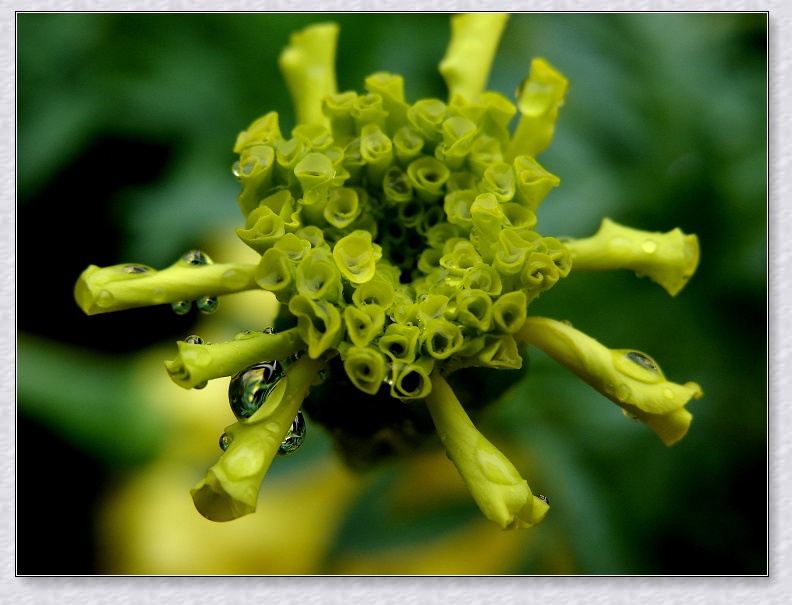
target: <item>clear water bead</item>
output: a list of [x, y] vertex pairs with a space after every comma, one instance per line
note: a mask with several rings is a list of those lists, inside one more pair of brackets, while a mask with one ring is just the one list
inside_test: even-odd
[[226, 433], [224, 433], [219, 437], [219, 442], [220, 448], [224, 451], [226, 451], [232, 442], [233, 438]]
[[196, 301], [196, 305], [199, 310], [203, 313], [208, 314], [212, 313], [217, 310], [219, 303], [218, 297], [214, 296], [207, 296], [203, 297]]
[[192, 387], [196, 390], [200, 390], [206, 388], [208, 385], [208, 380], [205, 380]]
[[251, 417], [261, 406], [265, 402], [268, 395], [284, 375], [283, 367], [279, 361], [269, 361], [255, 364], [236, 374], [230, 381], [228, 394], [230, 407], [237, 419], [244, 420]]
[[549, 504], [549, 500], [548, 499], [545, 495], [541, 494], [537, 494], [537, 498], [538, 498], [548, 504]]
[[201, 251], [197, 250], [191, 250], [181, 257], [181, 261], [189, 265], [198, 266], [211, 264], [212, 262], [208, 255]]
[[172, 310], [179, 315], [184, 315], [188, 313], [192, 307], [192, 301], [186, 300], [188, 301], [179, 301], [171, 303]]
[[633, 351], [626, 354], [627, 359], [655, 373], [659, 372], [658, 371], [658, 367], [656, 363], [649, 357], [637, 351]]
[[622, 409], [622, 412], [625, 417], [632, 421], [636, 422], [640, 422], [640, 418], [634, 414], [625, 409]]
[[127, 265], [123, 267], [123, 272], [131, 274], [140, 274], [149, 272], [149, 268], [138, 265]]
[[284, 456], [294, 453], [302, 444], [304, 440], [306, 432], [306, 424], [302, 412], [298, 411], [296, 416], [290, 428], [280, 446], [277, 455]]
[[264, 334], [275, 334], [275, 330], [274, 327], [273, 327], [269, 326], [271, 327], [266, 327], [263, 331]]
[[199, 345], [204, 343], [204, 340], [199, 336], [196, 335], [192, 335], [185, 338], [184, 342], [186, 343], [193, 344], [199, 344]]

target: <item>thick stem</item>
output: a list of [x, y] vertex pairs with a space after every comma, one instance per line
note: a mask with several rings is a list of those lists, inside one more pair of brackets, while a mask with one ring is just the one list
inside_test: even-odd
[[509, 14], [481, 13], [454, 16], [451, 21], [451, 39], [444, 58], [440, 64], [439, 69], [449, 89], [449, 99], [458, 94], [468, 101], [476, 101], [486, 86], [493, 60]]
[[305, 349], [306, 345], [299, 335], [296, 327], [288, 330], [274, 334], [252, 332], [237, 340], [224, 343], [210, 344], [197, 344], [178, 342], [179, 353], [174, 360], [165, 362], [166, 369], [174, 383], [186, 389], [190, 389], [207, 380], [233, 375], [253, 364], [263, 361], [287, 359], [299, 351]]
[[259, 410], [247, 421], [235, 423], [224, 430], [230, 442], [227, 449], [215, 465], [209, 469], [206, 476], [191, 492], [196, 509], [207, 519], [220, 522], [230, 521], [255, 511], [259, 489], [266, 473], [312, 385], [317, 383], [319, 373], [324, 367], [324, 361], [303, 356], [288, 368], [284, 377]]
[[666, 233], [637, 230], [622, 226], [606, 218], [602, 222], [598, 232], [592, 237], [564, 242], [572, 256], [574, 270], [593, 271], [627, 269], [645, 275], [660, 285], [674, 297], [682, 289], [696, 270], [699, 260], [699, 243], [696, 235], [687, 235], [677, 228]]
[[684, 408], [691, 398], [699, 399], [703, 394], [698, 384], [691, 382], [682, 385], [668, 381], [655, 361], [641, 352], [627, 349], [609, 349], [592, 338], [564, 323], [541, 317], [528, 317], [514, 337], [519, 341], [534, 345], [571, 371], [603, 395], [646, 424], [669, 446], [685, 436], [692, 417]]
[[279, 64], [294, 103], [298, 124], [313, 124], [330, 128], [330, 122], [322, 110], [322, 99], [337, 92], [335, 69], [336, 46], [339, 29], [338, 25], [331, 23], [312, 25], [291, 36], [289, 46], [285, 48], [280, 57]]
[[226, 264], [212, 264], [191, 266], [179, 263], [160, 271], [137, 264], [118, 265], [102, 268], [92, 265], [85, 269], [77, 281], [74, 291], [75, 300], [84, 312], [90, 315], [160, 304], [194, 300], [207, 296], [217, 296], [258, 288], [254, 278], [256, 265]]
[[568, 83], [566, 79], [543, 59], [537, 58], [532, 61], [529, 78], [522, 85], [518, 95], [518, 107], [521, 114], [516, 131], [506, 154], [506, 161], [510, 163], [518, 156], [523, 155], [534, 157], [547, 148], [553, 137], [559, 109], [563, 103]]
[[483, 514], [504, 529], [510, 529], [530, 527], [543, 519], [549, 508], [546, 501], [533, 495], [526, 482], [509, 460], [478, 431], [468, 417], [451, 388], [442, 376], [435, 372], [431, 375], [432, 389], [425, 400], [440, 438], [446, 448], [448, 457], [454, 464]]

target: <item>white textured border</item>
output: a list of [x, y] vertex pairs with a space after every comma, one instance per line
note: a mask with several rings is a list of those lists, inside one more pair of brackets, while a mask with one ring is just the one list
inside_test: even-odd
[[[47, 0], [23, 3], [3, 2], [0, 23], [1, 86], [0, 147], [3, 169], [0, 209], [0, 272], [0, 318], [2, 441], [4, 448], [0, 488], [2, 566], [1, 601], [21, 604], [85, 604], [170, 603], [177, 605], [229, 602], [239, 603], [269, 601], [303, 604], [427, 604], [452, 602], [502, 605], [532, 602], [605, 604], [639, 602], [645, 605], [676, 603], [784, 603], [792, 598], [789, 524], [784, 522], [792, 503], [790, 484], [792, 473], [790, 408], [792, 336], [790, 262], [791, 250], [783, 235], [792, 232], [792, 150], [790, 146], [792, 77], [792, 11], [785, 0], [766, 2], [710, 0], [693, 4], [688, 0], [648, 2], [572, 0], [560, 1], [463, 1], [435, 0], [429, 7], [424, 1], [384, 0], [373, 2], [327, 0], [251, 1], [137, 1], [91, 0], [79, 1]], [[420, 10], [427, 8], [438, 11], [492, 10], [623, 11], [645, 10], [664, 11], [769, 11], [770, 17], [770, 249], [769, 321], [772, 328], [769, 354], [771, 467], [770, 578], [537, 578], [533, 577], [447, 578], [364, 578], [360, 577], [262, 578], [14, 578], [14, 394], [15, 272], [15, 205], [15, 10], [70, 11], [145, 10], [309, 11]], [[42, 548], [46, 548], [46, 536], [42, 536]]]

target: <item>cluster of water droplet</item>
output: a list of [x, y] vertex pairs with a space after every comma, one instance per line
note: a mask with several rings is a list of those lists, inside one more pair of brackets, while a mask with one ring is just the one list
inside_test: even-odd
[[[264, 404], [270, 394], [285, 374], [284, 365], [278, 361], [267, 361], [252, 365], [236, 374], [229, 383], [228, 398], [231, 409], [238, 420], [243, 422], [253, 416]], [[306, 432], [306, 425], [302, 412], [298, 412], [279, 448], [278, 455], [283, 456], [293, 453], [302, 445]], [[223, 450], [227, 449], [231, 442], [230, 436], [224, 432], [220, 439], [220, 446]]]
[[[259, 362], [248, 367], [234, 375], [229, 382], [228, 399], [230, 407], [237, 420], [243, 422], [251, 418], [266, 402], [269, 395], [285, 375], [285, 370], [289, 364], [299, 358], [299, 353], [283, 362], [276, 360]], [[293, 453], [302, 445], [306, 432], [306, 425], [302, 412], [299, 410], [279, 449], [278, 455], [283, 456]], [[225, 451], [232, 442], [232, 436], [224, 432], [219, 439], [219, 446]], [[183, 341], [190, 344], [211, 345], [198, 335], [192, 335]], [[255, 333], [250, 330], [244, 330], [236, 335], [235, 340], [247, 338]], [[204, 381], [194, 386], [195, 389], [203, 389], [208, 385], [208, 381]], [[268, 327], [261, 331], [266, 334], [274, 334], [274, 328]], [[320, 374], [320, 379], [324, 378], [324, 370]]]
[[[212, 264], [212, 260], [203, 251], [193, 250], [186, 253], [179, 262], [187, 266], [199, 266]], [[196, 306], [202, 313], [209, 314], [213, 313], [218, 308], [219, 302], [218, 297], [214, 296], [205, 296], [195, 301]], [[192, 309], [193, 301], [188, 300], [172, 302], [171, 306], [174, 312], [179, 315], [185, 315]]]

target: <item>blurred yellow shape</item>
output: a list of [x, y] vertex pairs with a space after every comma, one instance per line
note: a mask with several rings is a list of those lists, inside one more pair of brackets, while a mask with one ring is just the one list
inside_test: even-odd
[[458, 530], [430, 541], [342, 557], [332, 569], [332, 573], [343, 574], [379, 575], [383, 574], [466, 575], [481, 575], [513, 573], [515, 562], [521, 559], [521, 553], [532, 534], [524, 532], [504, 532], [494, 531], [491, 523], [482, 519], [477, 519]]
[[201, 472], [200, 459], [195, 467], [170, 458], [163, 459], [134, 476], [109, 498], [100, 519], [101, 573], [178, 575], [187, 574], [265, 574], [280, 575], [321, 573], [321, 564], [349, 502], [357, 493], [360, 481], [334, 459], [300, 470], [299, 475], [272, 478], [262, 490], [257, 513], [225, 524], [212, 523], [199, 515], [183, 485], [195, 480]]

